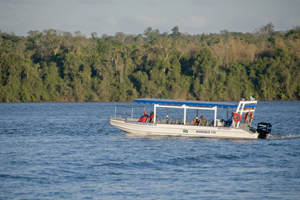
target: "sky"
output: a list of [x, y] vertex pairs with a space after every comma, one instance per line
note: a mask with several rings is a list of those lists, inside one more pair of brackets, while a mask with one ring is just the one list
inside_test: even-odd
[[0, 29], [2, 32], [13, 33], [20, 36], [28, 36], [28, 32], [37, 30], [41, 32], [48, 29], [54, 29], [73, 33], [78, 30], [87, 37], [91, 37], [91, 33], [95, 32], [99, 38], [104, 34], [113, 36], [118, 32], [135, 35], [142, 34], [149, 26], [154, 30], [158, 29], [162, 33], [167, 32], [170, 34], [175, 26], [178, 26], [181, 33], [187, 33], [192, 35], [201, 34], [218, 33], [223, 30], [227, 30], [230, 32], [251, 32], [271, 22], [273, 23], [275, 31], [284, 31], [300, 25], [300, 0], [0, 0]]

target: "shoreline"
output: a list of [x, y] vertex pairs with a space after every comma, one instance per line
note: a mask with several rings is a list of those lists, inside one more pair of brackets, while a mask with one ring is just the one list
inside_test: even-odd
[[[133, 100], [121, 101], [112, 101], [107, 100], [103, 101], [32, 101], [24, 102], [20, 101], [16, 102], [0, 102], [1, 103], [124, 103], [133, 102]], [[290, 101], [300, 101], [300, 99], [282, 100], [259, 100], [255, 99], [258, 101], [283, 101], [281, 102]], [[213, 100], [208, 102], [226, 102], [237, 101], [241, 101], [239, 100], [227, 100], [215, 101]], [[178, 100], [184, 100], [182, 99], [175, 99]], [[183, 99], [186, 100], [188, 99]]]

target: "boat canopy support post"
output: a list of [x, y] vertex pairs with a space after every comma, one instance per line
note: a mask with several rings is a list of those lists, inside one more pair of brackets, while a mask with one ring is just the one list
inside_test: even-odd
[[217, 111], [217, 107], [215, 105], [214, 110], [214, 127], [216, 127]]
[[184, 126], [186, 123], [186, 105], [182, 105], [182, 106], [184, 109]]
[[154, 104], [154, 121], [152, 122], [156, 123], [156, 108], [158, 104]]
[[168, 121], [169, 115], [169, 108], [167, 108], [167, 116], [166, 117]]
[[116, 119], [116, 114], [117, 106], [115, 106], [115, 117]]
[[225, 120], [229, 121], [228, 120], [229, 109], [227, 107], [227, 119]]

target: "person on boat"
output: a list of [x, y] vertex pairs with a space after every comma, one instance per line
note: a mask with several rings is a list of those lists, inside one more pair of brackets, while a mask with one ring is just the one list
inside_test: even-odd
[[147, 115], [147, 111], [144, 111], [144, 115], [140, 118], [138, 122], [146, 122], [146, 120], [150, 117]]
[[204, 125], [208, 122], [207, 121], [204, 115], [203, 114], [200, 118], [200, 125]]
[[199, 125], [200, 120], [198, 118], [197, 116], [195, 120], [193, 120], [193, 125]]
[[154, 112], [151, 111], [150, 114], [149, 122], [154, 122], [152, 121], [154, 117]]
[[252, 119], [253, 119], [252, 114], [251, 112], [247, 112], [244, 117], [244, 123], [247, 123], [245, 122], [250, 123], [251, 123]]
[[236, 113], [234, 112], [231, 113], [232, 115], [226, 122], [225, 120], [226, 125], [231, 126], [232, 124], [233, 119], [233, 115]]

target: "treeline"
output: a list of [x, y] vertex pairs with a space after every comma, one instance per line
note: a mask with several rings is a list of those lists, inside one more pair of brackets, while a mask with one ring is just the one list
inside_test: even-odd
[[162, 33], [149, 27], [141, 35], [129, 35], [119, 32], [112, 36], [104, 35], [98, 38], [96, 33], [92, 33], [90, 39], [78, 32], [73, 33], [49, 29], [42, 32], [36, 31], [29, 31], [27, 37], [0, 32], [0, 102], [28, 102], [51, 101], [129, 101], [133, 99], [142, 97], [180, 99], [217, 100], [238, 100], [242, 98], [249, 98], [250, 94], [260, 100], [300, 100], [300, 26], [287, 31], [274, 31], [274, 25], [270, 23], [251, 33], [229, 32], [225, 29], [218, 34], [207, 34], [191, 35], [179, 32], [178, 26], [173, 28], [171, 33]]

